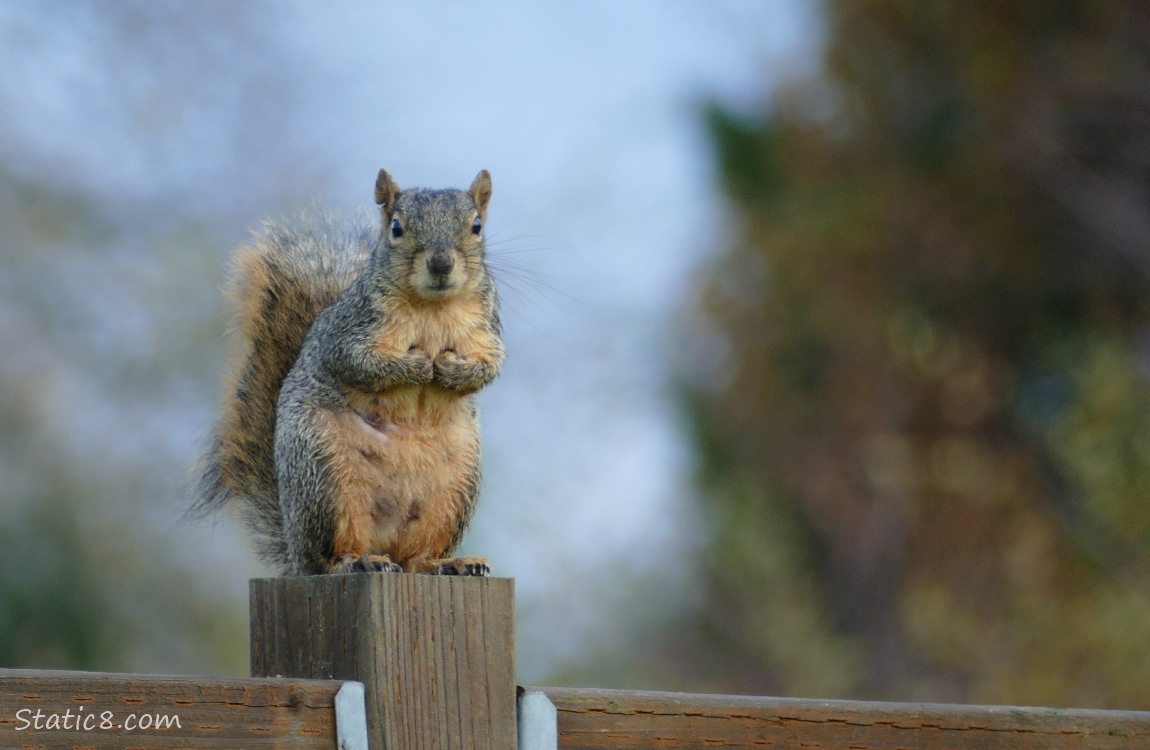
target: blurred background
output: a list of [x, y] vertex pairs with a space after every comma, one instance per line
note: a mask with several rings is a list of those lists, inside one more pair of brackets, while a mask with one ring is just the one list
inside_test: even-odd
[[183, 521], [192, 467], [213, 419], [226, 352], [220, 288], [229, 251], [263, 221], [318, 206], [349, 215], [370, 206], [375, 172], [384, 165], [403, 186], [466, 186], [481, 167], [495, 178], [488, 242], [503, 299], [508, 360], [501, 378], [482, 394], [486, 489], [465, 547], [517, 581], [519, 669], [521, 682], [820, 697], [1150, 708], [1150, 117], [1150, 8], [1134, 0], [979, 2], [741, 0], [558, 4], [445, 2], [431, 8], [348, 0], [326, 3], [11, 0], [0, 15], [0, 666], [246, 675], [246, 579], [265, 574], [233, 520]]

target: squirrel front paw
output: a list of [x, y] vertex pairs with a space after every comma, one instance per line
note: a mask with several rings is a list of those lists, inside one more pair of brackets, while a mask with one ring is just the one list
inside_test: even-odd
[[445, 387], [455, 390], [467, 392], [477, 390], [486, 384], [486, 366], [484, 362], [475, 358], [459, 354], [452, 350], [445, 350], [435, 357], [434, 364], [434, 380]]
[[413, 345], [398, 360], [403, 363], [407, 381], [413, 384], [424, 384], [432, 381], [435, 374], [435, 368], [431, 356], [425, 351]]

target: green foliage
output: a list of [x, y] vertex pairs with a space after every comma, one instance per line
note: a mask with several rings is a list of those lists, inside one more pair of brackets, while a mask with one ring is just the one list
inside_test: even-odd
[[[1133, 2], [935, 2], [856, 0], [829, 3], [825, 78], [797, 91], [758, 124], [712, 108], [707, 113], [723, 181], [742, 228], [701, 292], [700, 310], [731, 346], [722, 382], [688, 382], [685, 389], [702, 454], [700, 477], [715, 529], [708, 553], [707, 592], [697, 620], [700, 648], [690, 670], [735, 651], [751, 668], [714, 677], [730, 689], [857, 697], [1150, 707], [1149, 640], [1130, 636], [1150, 630], [1150, 402], [1144, 344], [1150, 311], [1150, 247], [1136, 229], [1150, 226], [1150, 166], [1138, 150], [1150, 137], [1145, 77], [1150, 66], [1145, 7]], [[833, 110], [804, 106], [829, 91]]]
[[34, 509], [27, 518], [9, 518], [5, 528], [0, 528], [0, 592], [5, 606], [0, 611], [0, 664], [7, 666], [34, 666], [41, 668], [111, 669], [123, 656], [117, 634], [127, 624], [119, 613], [108, 610], [107, 603], [115, 598], [113, 581], [101, 579], [93, 569], [91, 556], [73, 516], [62, 509], [56, 495], [34, 498]]

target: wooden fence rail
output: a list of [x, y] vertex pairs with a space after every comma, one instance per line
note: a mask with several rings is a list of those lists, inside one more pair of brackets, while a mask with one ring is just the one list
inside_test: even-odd
[[0, 748], [85, 748], [89, 750], [170, 750], [177, 747], [192, 750], [246, 750], [250, 748], [289, 747], [304, 750], [332, 750], [337, 744], [335, 700], [345, 682], [323, 680], [218, 678], [0, 669]]
[[811, 700], [561, 688], [529, 688], [545, 693], [557, 709], [559, 747], [565, 750], [627, 750], [641, 748], [820, 748], [824, 750], [846, 750], [912, 748], [924, 750], [1081, 750], [1085, 748], [1133, 750], [1150, 750], [1150, 713], [991, 706], [969, 706]]
[[513, 582], [508, 579], [466, 579], [388, 573], [256, 580], [251, 583], [251, 679], [146, 676], [0, 669], [0, 748], [80, 748], [100, 750], [291, 748], [354, 750], [533, 750], [619, 750], [691, 748], [821, 748], [825, 750], [964, 749], [1001, 750], [1150, 750], [1150, 712], [828, 701], [560, 688], [517, 688], [515, 683]]

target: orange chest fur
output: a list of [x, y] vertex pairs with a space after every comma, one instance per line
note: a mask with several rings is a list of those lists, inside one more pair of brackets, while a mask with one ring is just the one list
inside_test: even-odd
[[464, 299], [433, 303], [411, 303], [401, 298], [389, 304], [374, 343], [377, 352], [384, 356], [400, 356], [413, 346], [426, 352], [433, 358], [445, 350], [451, 350], [466, 356], [485, 356], [493, 345], [487, 322], [488, 313], [482, 300], [474, 295]]

